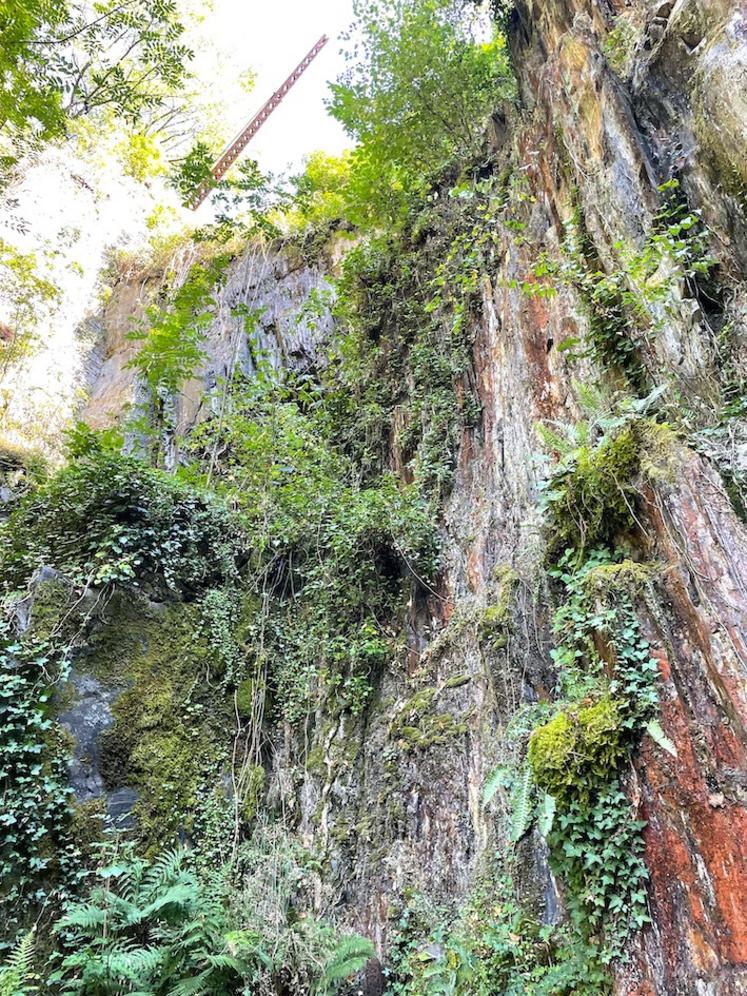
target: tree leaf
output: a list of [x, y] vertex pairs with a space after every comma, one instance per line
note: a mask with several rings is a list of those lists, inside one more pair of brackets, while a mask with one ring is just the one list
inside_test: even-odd
[[672, 740], [667, 737], [660, 724], [656, 719], [652, 719], [646, 726], [646, 731], [658, 746], [667, 752], [672, 756], [676, 758], [678, 755], [676, 747]]

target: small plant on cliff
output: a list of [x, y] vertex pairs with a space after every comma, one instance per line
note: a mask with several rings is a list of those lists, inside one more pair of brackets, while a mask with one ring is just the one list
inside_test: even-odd
[[642, 399], [634, 399], [620, 394], [606, 399], [600, 390], [575, 384], [585, 418], [572, 425], [551, 424], [539, 425], [537, 431], [546, 449], [554, 455], [555, 461], [542, 487], [541, 504], [548, 517], [548, 560], [553, 563], [571, 548], [580, 560], [595, 546], [612, 544], [636, 525], [637, 476], [661, 477], [671, 473], [670, 444], [674, 436], [666, 425], [657, 423], [647, 415], [656, 407], [664, 388], [658, 388]]
[[599, 779], [606, 779], [611, 771], [616, 769], [624, 753], [622, 741], [622, 720], [618, 703], [607, 695], [594, 703], [558, 712], [549, 722], [535, 729], [529, 741], [528, 760], [536, 783], [561, 804], [570, 796], [580, 798], [591, 791]]
[[222, 254], [206, 263], [194, 263], [182, 285], [169, 295], [166, 303], [150, 305], [146, 310], [144, 326], [130, 333], [130, 338], [141, 343], [141, 347], [131, 365], [141, 374], [153, 392], [174, 393], [191, 376], [204, 356], [203, 342], [205, 331], [212, 320], [217, 287], [231, 257]]
[[609, 971], [596, 960], [594, 951], [564, 926], [542, 926], [516, 900], [514, 883], [508, 874], [477, 887], [452, 920], [436, 909], [427, 920], [414, 901], [403, 911], [394, 927], [392, 943], [391, 992], [398, 996], [512, 996], [519, 993], [534, 996], [600, 996], [610, 991]]
[[566, 338], [559, 346], [569, 357], [588, 357], [623, 377], [641, 395], [650, 383], [640, 352], [648, 336], [660, 332], [678, 301], [676, 289], [683, 285], [688, 296], [698, 298], [700, 283], [709, 277], [717, 262], [709, 250], [711, 236], [698, 211], [691, 211], [676, 178], [658, 187], [662, 205], [642, 246], [620, 241], [613, 245], [617, 263], [611, 270], [600, 261], [579, 206], [566, 226], [561, 260], [554, 260], [543, 254], [532, 270], [538, 282], [525, 282], [522, 289], [531, 294], [555, 293], [547, 277], [575, 286], [585, 303], [588, 321], [588, 341], [580, 347], [577, 338]]

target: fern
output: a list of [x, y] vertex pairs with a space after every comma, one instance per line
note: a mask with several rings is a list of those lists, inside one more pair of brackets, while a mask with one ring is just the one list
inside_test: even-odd
[[374, 956], [374, 948], [370, 941], [358, 935], [352, 935], [341, 939], [331, 954], [326, 964], [321, 978], [315, 992], [319, 994], [329, 993], [331, 986], [361, 970], [369, 959]]
[[538, 423], [535, 428], [545, 450], [558, 453], [559, 457], [563, 459], [575, 451], [581, 444], [577, 434], [575, 425], [565, 425], [561, 423], [550, 423], [557, 426], [559, 431], [552, 428], [550, 424]]
[[520, 775], [515, 781], [511, 799], [512, 812], [511, 817], [511, 840], [515, 843], [525, 834], [531, 824], [532, 816], [532, 807], [534, 792], [534, 785], [531, 767], [526, 761]]
[[39, 991], [37, 986], [32, 983], [39, 978], [33, 971], [34, 933], [32, 929], [24, 936], [10, 954], [5, 964], [0, 967], [0, 996], [25, 996]]
[[93, 904], [83, 904], [74, 908], [59, 921], [57, 929], [70, 928], [77, 928], [88, 931], [94, 930], [97, 926], [101, 925], [106, 921], [107, 915], [107, 911]]
[[185, 874], [183, 867], [185, 853], [182, 849], [176, 848], [165, 852], [156, 858], [154, 862], [145, 874], [144, 883], [146, 890], [156, 892], [177, 880], [181, 879]]
[[501, 765], [490, 774], [483, 788], [482, 800], [484, 806], [487, 806], [492, 800], [500, 788], [507, 788], [510, 784], [511, 779], [510, 770], [507, 765]]

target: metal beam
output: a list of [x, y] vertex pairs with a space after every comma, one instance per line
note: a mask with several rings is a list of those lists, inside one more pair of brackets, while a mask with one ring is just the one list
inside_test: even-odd
[[[279, 89], [271, 96], [234, 140], [230, 142], [211, 170], [214, 180], [218, 183], [237, 159], [250, 141], [308, 67], [328, 42], [328, 37], [324, 34], [316, 44], [288, 77]], [[207, 182], [201, 185], [189, 205], [195, 211], [205, 199], [214, 185]]]

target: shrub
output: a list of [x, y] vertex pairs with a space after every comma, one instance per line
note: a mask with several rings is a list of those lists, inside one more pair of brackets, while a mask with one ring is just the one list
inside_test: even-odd
[[5, 589], [23, 588], [39, 565], [52, 565], [75, 584], [94, 586], [114, 583], [134, 588], [148, 587], [187, 594], [219, 586], [236, 577], [241, 531], [236, 521], [214, 497], [187, 486], [133, 458], [103, 448], [76, 459], [36, 491], [24, 498], [0, 531], [0, 569]]

